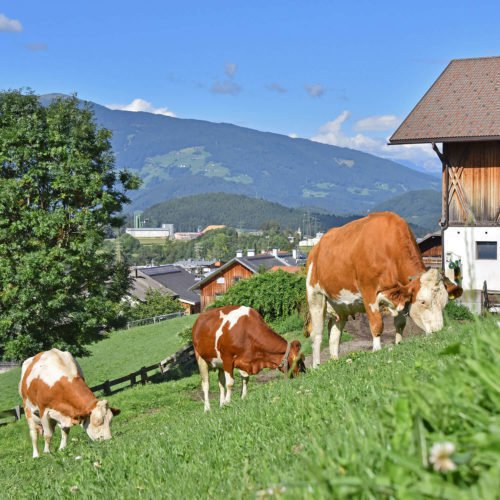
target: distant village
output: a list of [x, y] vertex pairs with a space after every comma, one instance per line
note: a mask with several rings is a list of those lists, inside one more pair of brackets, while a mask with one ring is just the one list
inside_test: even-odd
[[[292, 251], [282, 251], [276, 247], [270, 250], [242, 249], [237, 250], [233, 258], [225, 262], [213, 259], [185, 259], [170, 264], [158, 265], [134, 266], [130, 270], [133, 280], [133, 287], [129, 293], [135, 300], [145, 301], [147, 291], [151, 289], [171, 296], [179, 301], [187, 314], [198, 313], [222, 295], [234, 284], [257, 273], [281, 270], [287, 272], [295, 273], [304, 268], [309, 249], [319, 241], [323, 234], [319, 232], [313, 237], [309, 236], [301, 239]], [[173, 224], [163, 223], [159, 228], [145, 227], [142, 212], [138, 211], [134, 213], [134, 227], [125, 229], [127, 234], [139, 240], [144, 244], [166, 240], [188, 241], [196, 239], [213, 230], [224, 229], [225, 225], [210, 225], [196, 232], [176, 232]], [[263, 235], [263, 230], [243, 230], [246, 234]], [[297, 233], [302, 236], [302, 231], [298, 227]]]

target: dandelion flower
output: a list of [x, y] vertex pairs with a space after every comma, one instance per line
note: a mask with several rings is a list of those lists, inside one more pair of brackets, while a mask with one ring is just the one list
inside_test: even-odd
[[435, 471], [442, 472], [454, 471], [456, 469], [456, 465], [450, 457], [454, 453], [455, 449], [455, 445], [450, 442], [444, 442], [440, 443], [435, 443], [432, 447], [430, 453], [429, 462], [432, 464]]

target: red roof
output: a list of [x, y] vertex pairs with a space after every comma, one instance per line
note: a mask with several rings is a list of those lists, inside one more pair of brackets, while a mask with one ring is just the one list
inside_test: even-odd
[[487, 57], [481, 58], [452, 60], [428, 91], [422, 98], [389, 140], [390, 144], [469, 141], [474, 140], [500, 140], [500, 57]]

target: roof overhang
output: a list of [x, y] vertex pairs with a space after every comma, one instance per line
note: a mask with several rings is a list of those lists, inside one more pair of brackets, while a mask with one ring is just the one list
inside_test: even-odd
[[500, 136], [482, 136], [478, 137], [446, 137], [426, 138], [402, 140], [390, 140], [386, 145], [398, 145], [413, 144], [440, 143], [463, 142], [470, 142], [493, 141], [500, 141]]

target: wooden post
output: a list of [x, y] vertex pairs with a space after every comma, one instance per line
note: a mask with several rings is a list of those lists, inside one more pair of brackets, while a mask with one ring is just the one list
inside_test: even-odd
[[136, 383], [136, 377], [135, 373], [131, 373], [130, 376], [130, 380], [131, 386], [135, 385]]
[[145, 367], [142, 367], [140, 370], [141, 384], [144, 385], [146, 384], [147, 380], [147, 373]]
[[103, 390], [105, 395], [110, 395], [111, 393], [111, 388], [109, 379], [105, 381], [103, 385]]
[[21, 414], [22, 414], [21, 410], [21, 406], [17, 405], [18, 406], [14, 407], [15, 414], [15, 418], [16, 420], [20, 420], [21, 418]]

